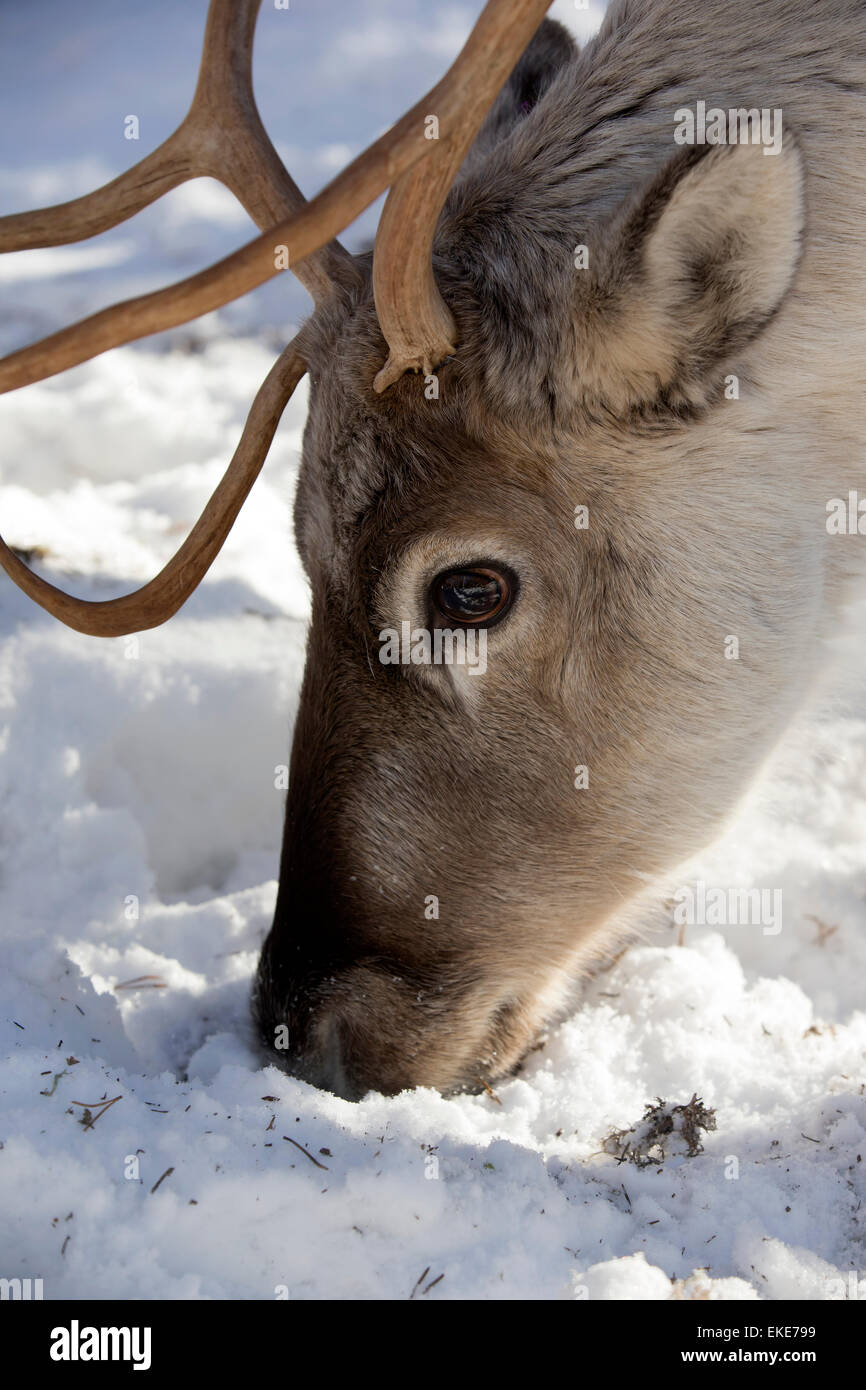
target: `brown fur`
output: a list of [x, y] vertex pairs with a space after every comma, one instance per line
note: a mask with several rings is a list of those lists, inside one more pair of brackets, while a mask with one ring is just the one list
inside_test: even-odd
[[[370, 266], [305, 328], [312, 391], [296, 511], [296, 537], [313, 589], [313, 618], [293, 751], [278, 905], [261, 963], [254, 1007], [266, 1043], [286, 1023], [291, 1048], [272, 1054], [301, 1076], [350, 1097], [422, 1084], [450, 1090], [507, 1074], [568, 995], [569, 983], [644, 884], [709, 841], [803, 698], [822, 638], [862, 566], [857, 541], [826, 535], [825, 502], [862, 482], [866, 173], [866, 7], [857, 0], [730, 0], [695, 8], [663, 0], [615, 0], [598, 37], [578, 56], [557, 26], [543, 25], [471, 152], [438, 225], [434, 272], [460, 329], [458, 354], [439, 369], [439, 400], [426, 400], [421, 377], [406, 377], [380, 397], [371, 388], [386, 353], [371, 300]], [[443, 569], [486, 559], [507, 564], [521, 581], [513, 611], [490, 632], [485, 676], [446, 667], [382, 667], [376, 658], [382, 626], [426, 626], [426, 586]], [[673, 112], [702, 98], [711, 105], [783, 108], [786, 135], [778, 157], [751, 146], [677, 148]], [[725, 400], [721, 384], [731, 371], [740, 379], [740, 400]], [[724, 660], [726, 635], [739, 637], [740, 660]], [[575, 765], [589, 766], [589, 789], [573, 788]], [[574, 269], [575, 245], [589, 246], [589, 269]], [[576, 505], [589, 506], [590, 529], [574, 529]], [[440, 898], [439, 920], [424, 918], [428, 894]]]

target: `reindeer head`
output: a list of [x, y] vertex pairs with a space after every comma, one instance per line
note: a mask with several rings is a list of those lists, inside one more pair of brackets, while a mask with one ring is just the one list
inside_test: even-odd
[[[626, 197], [582, 201], [581, 171], [564, 118], [575, 53], [563, 30], [540, 22], [546, 2], [492, 0], [446, 80], [307, 207], [270, 152], [244, 189], [202, 136], [204, 107], [264, 149], [250, 92], [232, 66], [232, 53], [248, 51], [257, 6], [212, 2], [204, 72], [190, 116], [173, 139], [236, 188], [264, 226], [289, 210], [291, 217], [215, 270], [144, 301], [145, 330], [213, 306], [214, 279], [234, 294], [268, 277], [274, 243], [295, 245], [318, 308], [257, 396], [239, 451], [208, 510], [166, 571], [136, 596], [92, 605], [59, 594], [3, 548], [4, 567], [36, 600], [79, 629], [108, 636], [161, 622], [182, 603], [215, 555], [260, 465], [286, 399], [306, 367], [312, 388], [296, 507], [296, 539], [313, 591], [312, 625], [293, 749], [277, 910], [256, 978], [255, 1013], [266, 1044], [286, 1029], [289, 1048], [272, 1054], [300, 1076], [352, 1098], [369, 1089], [473, 1087], [512, 1071], [566, 996], [572, 973], [619, 908], [646, 880], [702, 844], [769, 740], [788, 695], [794, 651], [767, 622], [760, 654], [734, 682], [720, 652], [719, 605], [748, 610], [764, 585], [757, 566], [726, 563], [731, 524], [711, 521], [732, 499], [724, 468], [736, 437], [718, 420], [724, 364], [754, 341], [780, 308], [797, 268], [802, 220], [800, 155], [789, 141], [776, 159], [750, 147], [681, 152], [630, 179]], [[136, 335], [123, 306], [0, 364], [6, 390]], [[329, 238], [389, 181], [392, 185], [372, 257], [350, 258]], [[772, 561], [793, 586], [803, 583], [792, 555]], [[700, 530], [681, 503], [684, 488], [699, 498]], [[439, 117], [439, 141], [423, 141], [427, 114]], [[575, 265], [575, 242], [588, 247], [588, 265]], [[17, 230], [4, 219], [0, 247]]]

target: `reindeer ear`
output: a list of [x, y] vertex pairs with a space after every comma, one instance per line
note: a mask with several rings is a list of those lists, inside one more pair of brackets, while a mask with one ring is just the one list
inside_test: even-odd
[[763, 145], [692, 147], [675, 157], [639, 198], [623, 207], [603, 236], [594, 270], [591, 241], [588, 269], [579, 272], [577, 316], [577, 387], [581, 394], [619, 412], [654, 404], [674, 407], [705, 402], [717, 381], [721, 363], [756, 337], [779, 308], [793, 280], [799, 258], [804, 217], [802, 160], [794, 141], [787, 135], [779, 154], [767, 154]]
[[463, 166], [462, 175], [475, 170], [494, 147], [530, 114], [563, 68], [578, 56], [578, 44], [562, 24], [550, 19], [544, 19], [518, 61], [487, 116]]

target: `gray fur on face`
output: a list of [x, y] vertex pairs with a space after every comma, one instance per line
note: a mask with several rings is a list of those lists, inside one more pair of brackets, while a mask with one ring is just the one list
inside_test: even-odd
[[[290, 1068], [347, 1096], [414, 1085], [471, 1086], [513, 1070], [540, 1027], [567, 999], [572, 977], [623, 928], [623, 910], [650, 880], [705, 844], [733, 807], [809, 687], [825, 635], [863, 567], [857, 545], [826, 534], [826, 500], [862, 483], [864, 316], [866, 9], [858, 0], [732, 0], [692, 9], [664, 0], [613, 3], [599, 34], [579, 55], [559, 25], [543, 24], [477, 139], [439, 220], [433, 270], [460, 332], [456, 355], [437, 369], [438, 399], [428, 399], [423, 378], [407, 376], [380, 396], [371, 387], [386, 351], [373, 308], [370, 259], [304, 330], [312, 389], [296, 511], [296, 537], [313, 589], [313, 619], [294, 745], [278, 906], [261, 965], [255, 1007], [264, 1041], [288, 1024]], [[507, 567], [520, 579], [514, 610], [490, 634], [487, 673], [476, 681], [449, 668], [385, 668], [376, 660], [380, 628], [429, 622], [429, 585], [438, 572], [483, 561]], [[674, 113], [702, 101], [713, 107], [781, 109], [785, 134], [776, 155], [752, 145], [677, 147]], [[575, 789], [575, 766], [589, 768], [589, 787]], [[589, 528], [575, 528], [575, 507], [588, 507]], [[730, 635], [740, 644], [737, 661], [724, 656]], [[424, 917], [428, 896], [438, 898], [438, 918]]]

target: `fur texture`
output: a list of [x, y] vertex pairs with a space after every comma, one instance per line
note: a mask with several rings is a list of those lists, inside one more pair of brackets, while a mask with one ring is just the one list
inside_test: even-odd
[[[451, 192], [437, 231], [434, 272], [460, 329], [457, 355], [438, 369], [439, 399], [427, 399], [422, 377], [407, 377], [378, 397], [371, 384], [387, 353], [373, 310], [369, 260], [305, 329], [312, 387], [296, 513], [297, 540], [313, 589], [313, 619], [293, 750], [278, 904], [259, 970], [254, 1010], [266, 1045], [287, 1024], [290, 1049], [272, 1055], [305, 1078], [352, 1098], [374, 1088], [474, 1086], [511, 1071], [645, 882], [706, 844], [746, 787], [806, 692], [824, 636], [862, 568], [863, 541], [826, 534], [826, 502], [863, 484], [866, 165], [866, 8], [860, 0], [720, 0], [707, 8], [657, 0], [614, 0], [599, 35], [579, 55], [560, 26], [545, 22], [502, 94]], [[441, 570], [486, 559], [507, 565], [521, 581], [513, 611], [490, 632], [484, 677], [447, 667], [384, 667], [377, 661], [380, 628], [428, 624], [428, 585]], [[782, 109], [785, 135], [779, 155], [751, 146], [676, 146], [674, 112], [702, 100], [709, 106]], [[589, 528], [575, 529], [575, 506], [589, 507]], [[589, 787], [575, 790], [575, 766], [589, 768]], [[739, 639], [739, 660], [724, 659], [729, 635]], [[439, 919], [424, 917], [429, 894], [439, 898]], [[587, 247], [587, 268], [575, 268], [575, 247]]]

